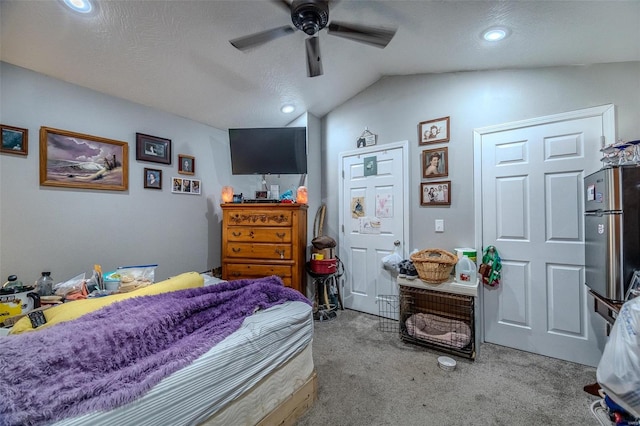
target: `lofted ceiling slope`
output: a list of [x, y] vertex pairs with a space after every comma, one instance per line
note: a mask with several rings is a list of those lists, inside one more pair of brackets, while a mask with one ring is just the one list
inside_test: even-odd
[[[296, 116], [307, 111], [321, 117], [378, 80], [383, 76], [513, 68], [523, 68], [633, 61], [640, 61], [640, 1], [385, 1], [343, 0], [331, 3], [329, 20], [398, 29], [387, 48], [381, 49], [330, 35], [326, 29], [320, 32], [319, 38], [324, 74], [313, 78], [306, 77], [305, 34], [299, 31], [242, 52], [232, 46], [228, 40], [292, 23], [280, 1], [260, 0], [245, 1], [193, 0], [101, 0], [94, 16], [82, 17], [65, 9], [60, 0], [1, 0], [0, 5], [0, 57], [3, 61], [101, 92], [201, 122], [223, 130], [234, 127], [269, 127], [286, 125]], [[508, 27], [512, 34], [501, 43], [492, 44], [481, 39], [481, 31], [495, 25]], [[297, 110], [289, 116], [279, 111], [283, 103], [293, 103]]]

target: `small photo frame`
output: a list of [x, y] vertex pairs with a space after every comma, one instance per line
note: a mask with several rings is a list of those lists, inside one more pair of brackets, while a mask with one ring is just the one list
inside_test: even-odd
[[178, 173], [186, 175], [195, 175], [195, 158], [192, 156], [182, 154], [178, 154]]
[[255, 191], [255, 198], [258, 199], [267, 199], [268, 197], [268, 191], [260, 190], [262, 191]]
[[420, 185], [420, 192], [421, 206], [426, 206], [451, 205], [451, 181], [439, 181], [437, 182], [422, 182]]
[[155, 189], [162, 189], [162, 171], [157, 169], [144, 168], [144, 188]]
[[141, 161], [145, 161], [164, 164], [171, 164], [171, 140], [149, 135], [138, 133], [136, 133], [136, 160]]
[[172, 177], [172, 193], [180, 193], [196, 195], [201, 195], [201, 181], [197, 179], [190, 179], [178, 177]]
[[445, 142], [449, 142], [450, 124], [450, 117], [444, 117], [436, 119], [420, 122], [418, 126], [418, 136], [419, 144], [422, 145]]
[[27, 156], [28, 152], [28, 129], [21, 128], [0, 124], [1, 140], [0, 152], [4, 153]]
[[445, 148], [440, 148], [422, 151], [422, 177], [427, 178], [444, 177], [448, 176], [448, 148], [444, 147]]

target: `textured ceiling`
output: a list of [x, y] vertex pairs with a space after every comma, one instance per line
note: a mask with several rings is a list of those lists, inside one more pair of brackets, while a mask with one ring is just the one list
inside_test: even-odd
[[[290, 24], [290, 17], [280, 5], [268, 0], [236, 1], [154, 0], [100, 0], [97, 14], [89, 19], [65, 10], [59, 0], [2, 0], [0, 4], [0, 53], [3, 61], [102, 92], [195, 120], [225, 130], [231, 127], [267, 127], [284, 125], [305, 111], [320, 117], [386, 75], [394, 75], [634, 61], [640, 60], [640, 1], [356, 1], [342, 0], [331, 4], [329, 20], [397, 28], [396, 36], [384, 50], [320, 32], [320, 40], [324, 75], [313, 78], [306, 77], [304, 42], [306, 35], [299, 31], [242, 53], [230, 45], [229, 40], [267, 29]], [[494, 25], [508, 26], [513, 34], [500, 44], [491, 45], [480, 38], [481, 30]], [[285, 102], [294, 103], [297, 109], [293, 116], [280, 113], [279, 108]]]

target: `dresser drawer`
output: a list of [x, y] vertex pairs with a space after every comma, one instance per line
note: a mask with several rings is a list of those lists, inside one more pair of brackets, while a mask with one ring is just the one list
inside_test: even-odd
[[264, 244], [258, 243], [228, 243], [226, 249], [226, 256], [236, 258], [266, 259], [273, 260], [290, 260], [292, 257], [292, 248], [290, 244], [283, 244], [281, 245], [269, 243]]
[[293, 220], [293, 211], [246, 211], [225, 211], [223, 219], [227, 226], [231, 227], [236, 226], [272, 226], [291, 227]]
[[286, 286], [291, 286], [292, 280], [292, 267], [286, 265], [240, 264], [228, 263], [225, 265], [226, 273], [226, 279], [230, 280], [254, 278], [258, 278], [275, 275], [280, 277]]
[[262, 242], [289, 243], [291, 242], [292, 228], [265, 227], [233, 227], [228, 230], [227, 240], [230, 242]]

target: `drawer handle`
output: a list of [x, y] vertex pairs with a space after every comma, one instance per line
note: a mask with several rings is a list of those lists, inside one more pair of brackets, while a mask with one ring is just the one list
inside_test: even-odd
[[254, 238], [254, 233], [252, 230], [249, 234], [250, 237], [253, 238]]
[[242, 235], [242, 232], [234, 232], [236, 231], [232, 232], [232, 234], [234, 237], [238, 237]]
[[233, 247], [232, 250], [234, 253], [238, 253], [242, 250], [239, 248]]
[[284, 239], [284, 238], [286, 234], [284, 233], [278, 233], [277, 231], [276, 235], [278, 238], [283, 239]]
[[284, 256], [285, 250], [280, 250], [276, 249], [275, 252], [280, 255], [280, 259], [284, 259]]

